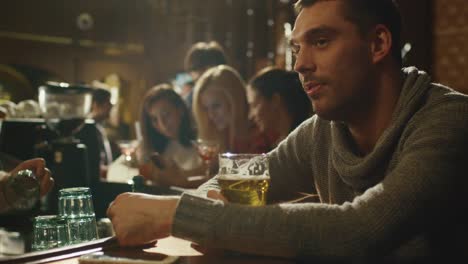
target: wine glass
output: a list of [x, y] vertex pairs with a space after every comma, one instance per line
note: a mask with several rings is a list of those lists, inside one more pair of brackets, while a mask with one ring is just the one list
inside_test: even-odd
[[135, 152], [138, 145], [138, 141], [136, 140], [119, 140], [117, 142], [122, 154], [124, 157], [124, 161], [127, 166], [131, 166], [133, 162], [133, 155]]
[[126, 169], [125, 178], [128, 179], [134, 176], [134, 169], [135, 163], [134, 154], [138, 145], [138, 140], [120, 140], [116, 142], [118, 145], [123, 156], [123, 160], [122, 164]]
[[192, 141], [197, 150], [198, 153], [201, 158], [205, 164], [206, 166], [206, 171], [205, 176], [210, 179], [210, 170], [212, 162], [217, 156], [217, 155], [219, 151], [220, 147], [218, 142], [214, 140], [198, 139], [193, 141]]

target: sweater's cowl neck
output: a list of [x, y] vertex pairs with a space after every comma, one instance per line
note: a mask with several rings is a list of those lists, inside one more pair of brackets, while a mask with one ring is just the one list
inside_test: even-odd
[[357, 155], [353, 152], [347, 125], [341, 122], [332, 122], [331, 126], [333, 151], [332, 152], [332, 161], [335, 169], [344, 182], [357, 191], [363, 191], [381, 181], [384, 175], [390, 157], [397, 143], [404, 128], [408, 121], [419, 108], [425, 94], [429, 87], [430, 79], [429, 75], [421, 71], [414, 67], [403, 68], [404, 82], [393, 116], [391, 124], [383, 133], [378, 140], [372, 152], [363, 157]]

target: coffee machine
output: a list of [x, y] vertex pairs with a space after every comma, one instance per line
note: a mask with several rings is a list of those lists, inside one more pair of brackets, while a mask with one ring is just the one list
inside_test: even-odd
[[36, 145], [35, 148], [36, 156], [43, 157], [52, 173], [56, 185], [52, 192], [46, 196], [45, 211], [52, 213], [57, 213], [57, 191], [63, 188], [83, 186], [91, 186], [90, 170], [88, 162], [88, 149], [86, 145], [82, 143], [80, 139], [75, 136], [85, 125], [85, 120], [91, 109], [92, 99], [92, 88], [81, 85], [74, 85], [66, 83], [57, 83], [49, 82], [38, 88], [38, 100], [41, 114], [44, 119], [45, 126], [42, 126], [44, 138], [43, 142]]
[[[38, 88], [38, 99], [40, 107], [41, 118], [8, 118], [0, 122], [0, 153], [7, 154], [21, 160], [25, 160], [37, 157], [45, 158], [47, 166], [51, 171], [55, 182], [54, 187], [45, 198], [41, 200], [39, 212], [27, 212], [23, 214], [13, 213], [8, 224], [17, 224], [18, 219], [29, 219], [32, 215], [45, 214], [56, 214], [58, 210], [58, 190], [64, 188], [86, 186], [91, 187], [93, 194], [93, 201], [97, 218], [106, 217], [106, 211], [109, 204], [117, 195], [123, 192], [131, 191], [131, 184], [100, 181], [100, 158], [99, 139], [100, 135], [93, 119], [85, 119], [91, 108], [93, 87], [63, 83], [56, 83], [48, 82]], [[156, 194], [180, 194], [180, 190], [172, 188], [155, 186], [144, 190], [146, 192]], [[3, 214], [0, 220], [0, 225], [7, 218]]]
[[91, 108], [93, 88], [86, 86], [63, 83], [48, 82], [38, 88], [38, 101], [42, 118], [5, 119], [1, 124], [0, 143], [0, 152], [7, 154], [22, 160], [30, 159], [36, 157], [43, 157], [46, 161], [47, 167], [51, 170], [55, 183], [54, 188], [41, 202], [41, 213], [55, 214], [57, 210], [57, 202], [58, 190], [63, 188], [85, 186], [94, 186], [99, 179], [99, 162], [98, 133], [93, 120], [86, 118]]

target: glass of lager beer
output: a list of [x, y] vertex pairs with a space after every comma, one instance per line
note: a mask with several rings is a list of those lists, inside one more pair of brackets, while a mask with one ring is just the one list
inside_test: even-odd
[[261, 206], [266, 204], [266, 195], [268, 190], [270, 179], [267, 159], [265, 154], [242, 154], [224, 153], [219, 155], [219, 161], [218, 182], [221, 188], [221, 193], [229, 202], [255, 206]]

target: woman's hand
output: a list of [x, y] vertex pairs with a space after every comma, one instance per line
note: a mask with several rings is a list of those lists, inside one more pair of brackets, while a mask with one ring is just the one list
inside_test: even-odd
[[145, 165], [150, 166], [145, 169], [150, 170], [149, 177], [147, 177], [158, 185], [167, 186], [182, 186], [186, 184], [187, 178], [181, 169], [177, 165], [174, 161], [167, 159], [163, 157], [158, 153], [153, 153], [151, 157], [151, 165]]
[[153, 153], [151, 157], [151, 162], [143, 163], [139, 168], [139, 173], [148, 180], [152, 181], [155, 185], [168, 186], [176, 186], [184, 188], [197, 188], [200, 184], [204, 183], [207, 179], [206, 177], [200, 177], [200, 175], [203, 175], [207, 167], [201, 166], [191, 170], [184, 170], [178, 167], [174, 161], [166, 159], [157, 153]]
[[117, 196], [115, 200], [110, 205], [107, 211], [107, 215], [112, 222], [115, 233], [120, 245], [125, 246], [132, 246], [143, 245], [156, 240], [170, 235], [173, 220], [179, 197], [175, 196], [159, 196], [137, 193], [124, 193]]

